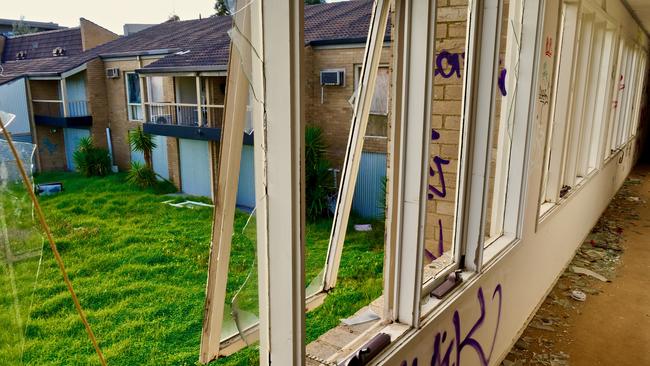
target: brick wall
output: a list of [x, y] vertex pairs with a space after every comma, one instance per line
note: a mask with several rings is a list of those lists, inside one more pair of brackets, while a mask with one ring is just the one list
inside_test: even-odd
[[84, 51], [113, 40], [117, 39], [118, 35], [84, 18], [80, 18], [80, 27], [82, 42], [82, 47]]
[[[363, 63], [364, 45], [354, 47], [344, 48], [318, 48], [307, 47], [305, 54], [306, 94], [306, 124], [321, 127], [328, 147], [327, 155], [335, 169], [341, 169], [344, 161], [352, 117], [353, 107], [348, 101], [354, 92], [355, 82], [355, 67]], [[345, 86], [325, 86], [321, 88], [320, 81], [320, 71], [327, 69], [345, 69]], [[387, 138], [366, 137], [364, 144], [364, 151], [387, 153]], [[390, 65], [390, 47], [385, 47], [382, 53], [381, 63], [386, 66]]]
[[106, 92], [109, 126], [111, 130], [111, 134], [114, 156], [114, 161], [120, 170], [125, 171], [129, 169], [131, 158], [130, 154], [131, 152], [128, 140], [128, 135], [129, 131], [135, 129], [143, 123], [136, 121], [129, 121], [127, 109], [125, 73], [134, 71], [142, 66], [137, 60], [121, 60], [119, 61], [107, 60], [104, 63], [104, 68], [119, 68], [121, 77], [112, 79], [105, 79]]
[[431, 168], [430, 174], [427, 207], [427, 218], [425, 228], [425, 246], [430, 253], [437, 257], [441, 255], [440, 248], [440, 240], [444, 251], [448, 251], [452, 245], [457, 174], [458, 170], [460, 118], [462, 107], [462, 88], [464, 73], [465, 42], [467, 23], [467, 0], [438, 0], [436, 35], [436, 60], [432, 67], [436, 70], [434, 78], [434, 87], [431, 143], [429, 164]]
[[93, 119], [93, 124], [91, 130], [91, 135], [95, 146], [101, 147], [107, 149], [108, 147], [106, 129], [109, 125], [109, 106], [106, 91], [106, 80], [104, 63], [99, 59], [95, 59], [87, 63], [86, 76], [86, 90], [90, 112]]

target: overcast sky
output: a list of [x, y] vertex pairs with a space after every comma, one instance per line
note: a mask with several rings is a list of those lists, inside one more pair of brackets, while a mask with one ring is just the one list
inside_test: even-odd
[[105, 1], [89, 0], [0, 0], [0, 18], [19, 19], [22, 15], [27, 20], [59, 23], [60, 25], [69, 27], [78, 26], [80, 16], [88, 19], [118, 34], [123, 34], [123, 23], [159, 23], [167, 20], [170, 15], [177, 14], [183, 20], [199, 18], [199, 14], [204, 17], [214, 14], [214, 0], [109, 0]]

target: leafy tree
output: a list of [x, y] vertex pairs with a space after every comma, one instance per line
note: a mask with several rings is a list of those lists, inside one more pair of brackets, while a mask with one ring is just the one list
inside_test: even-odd
[[171, 14], [166, 22], [175, 22], [180, 21], [180, 17], [176, 14]]
[[38, 32], [38, 29], [30, 27], [25, 23], [25, 17], [21, 16], [19, 21], [12, 24], [12, 32], [15, 36], [20, 35], [34, 33]]
[[216, 0], [214, 7], [217, 16], [224, 16], [231, 15], [230, 9], [229, 8], [226, 2], [226, 0]]

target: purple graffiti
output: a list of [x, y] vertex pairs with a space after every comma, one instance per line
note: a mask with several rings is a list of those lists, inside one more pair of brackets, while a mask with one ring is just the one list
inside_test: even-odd
[[[444, 243], [443, 236], [443, 232], [442, 223], [441, 219], [438, 219], [439, 232], [438, 245], [438, 258], [440, 255], [441, 257], [444, 252], [443, 241]], [[429, 263], [437, 259], [437, 256], [432, 253], [432, 252], [425, 248], [424, 251], [425, 251], [425, 255]]]
[[[440, 190], [433, 185], [429, 184], [428, 187], [428, 200], [434, 200], [434, 195], [442, 198], [446, 197], [446, 187], [442, 165], [446, 165], [450, 163], [450, 161], [444, 159], [439, 156], [435, 156], [433, 159], [436, 169], [430, 166], [429, 169], [429, 177], [435, 177], [437, 172], [439, 178], [440, 184]], [[440, 134], [433, 128], [431, 131], [431, 137], [432, 141], [436, 141], [440, 138]]]
[[[465, 350], [473, 350], [477, 356], [482, 366], [488, 366], [492, 357], [500, 323], [502, 308], [502, 287], [498, 283], [492, 295], [493, 302], [498, 293], [498, 306], [496, 322], [488, 355], [486, 355], [484, 347], [479, 340], [474, 337], [475, 332], [481, 328], [484, 324], [486, 316], [486, 309], [483, 289], [479, 287], [477, 295], [480, 309], [479, 318], [475, 321], [468, 333], [463, 337], [461, 333], [461, 318], [457, 309], [454, 313], [452, 321], [454, 329], [454, 338], [448, 341], [448, 335], [447, 331], [443, 331], [436, 333], [433, 344], [433, 351], [430, 363], [431, 366], [461, 366], [461, 353]], [[416, 366], [418, 362], [416, 357], [411, 361], [411, 366]], [[401, 362], [401, 366], [408, 366], [408, 362], [405, 360]], [[455, 362], [451, 360], [454, 355]]]
[[498, 80], [498, 85], [500, 92], [502, 96], [507, 96], [507, 92], [505, 83], [506, 83], [507, 70], [505, 68], [501, 70]]
[[[461, 76], [461, 60], [464, 60], [465, 56], [464, 52], [460, 53], [450, 52], [446, 50], [441, 50], [436, 57], [436, 64], [434, 73], [434, 77], [439, 75], [446, 79], [450, 78], [455, 75], [459, 79]], [[502, 96], [507, 96], [506, 81], [507, 72], [506, 68], [502, 68], [499, 73], [498, 84], [499, 90]]]
[[[428, 187], [430, 193], [428, 193], [428, 199], [431, 200], [433, 199], [435, 195], [442, 198], [446, 197], [446, 186], [444, 178], [443, 170], [442, 169], [442, 165], [447, 165], [451, 161], [443, 159], [436, 155], [433, 159], [434, 164], [435, 164], [438, 175], [440, 181], [441, 189], [436, 188], [434, 185], [429, 184]], [[429, 174], [432, 178], [436, 175], [436, 171], [431, 167], [429, 169]]]
[[[457, 78], [460, 78], [461, 76], [460, 70], [461, 58], [464, 59], [466, 53], [451, 53], [443, 49], [436, 57], [436, 68], [434, 74], [434, 76], [440, 75], [444, 78], [450, 78], [455, 74]], [[449, 69], [445, 71], [445, 65], [444, 67], [443, 62], [445, 62]]]

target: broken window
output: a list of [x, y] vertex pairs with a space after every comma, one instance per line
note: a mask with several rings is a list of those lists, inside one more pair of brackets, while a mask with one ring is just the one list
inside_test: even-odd
[[[379, 137], [383, 138], [387, 137], [388, 121], [388, 114], [390, 86], [390, 77], [389, 68], [384, 66], [380, 66], [377, 72], [377, 75], [368, 124], [366, 132], [366, 137]], [[355, 68], [355, 83], [354, 90], [358, 90], [358, 81], [361, 70], [361, 65], [357, 65]]]
[[[22, 163], [31, 179], [34, 160], [35, 144], [20, 142], [13, 142], [19, 156], [17, 161], [10, 149], [8, 141], [2, 137], [2, 127], [0, 127], [0, 292], [7, 295], [0, 304], [0, 325], [5, 331], [0, 347], [0, 358], [9, 364], [21, 364], [25, 350], [28, 326], [31, 321], [33, 297], [42, 263], [44, 241], [39, 227], [35, 220], [32, 202], [24, 185], [17, 164]], [[9, 122], [8, 115], [0, 111], [2, 123]]]

